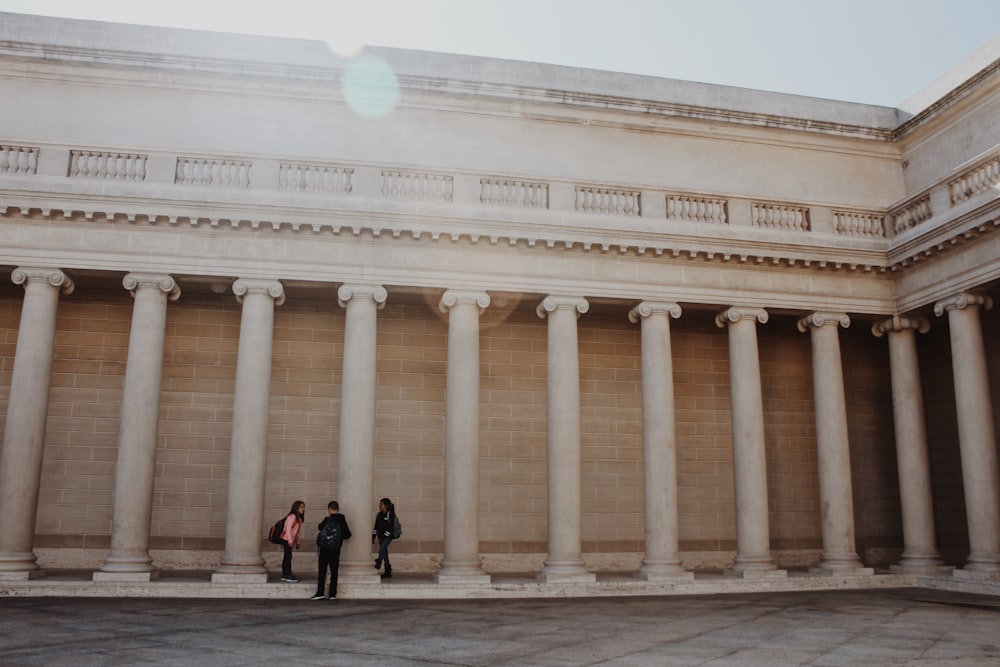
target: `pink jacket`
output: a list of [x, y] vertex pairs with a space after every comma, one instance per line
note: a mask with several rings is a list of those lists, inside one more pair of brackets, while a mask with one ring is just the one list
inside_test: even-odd
[[299, 547], [299, 539], [302, 522], [297, 515], [291, 513], [286, 516], [282, 534], [282, 538], [292, 547]]

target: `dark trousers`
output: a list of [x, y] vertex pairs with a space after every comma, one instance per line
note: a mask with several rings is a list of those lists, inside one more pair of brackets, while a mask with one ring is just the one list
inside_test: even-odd
[[328, 597], [332, 598], [336, 597], [338, 581], [340, 554], [341, 556], [340, 548], [336, 549], [319, 549], [318, 562], [318, 581], [317, 594], [322, 596], [327, 568], [330, 570], [330, 580]]
[[392, 541], [392, 537], [384, 537], [379, 542], [379, 549], [377, 561], [380, 564], [384, 563], [387, 571], [391, 571], [391, 565], [389, 559], [389, 546]]
[[292, 557], [292, 547], [287, 542], [282, 545], [283, 547], [282, 573], [282, 577], [289, 577], [293, 576], [291, 567]]

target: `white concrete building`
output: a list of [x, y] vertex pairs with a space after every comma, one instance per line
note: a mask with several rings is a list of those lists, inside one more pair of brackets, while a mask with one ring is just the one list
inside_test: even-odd
[[296, 498], [307, 502], [306, 544], [329, 499], [337, 498], [357, 537], [345, 545], [341, 581], [378, 587], [366, 536], [380, 496], [394, 499], [406, 531], [393, 548], [397, 571], [432, 574], [438, 586], [483, 587], [504, 573], [528, 573], [546, 584], [589, 585], [599, 572], [634, 574], [639, 583], [690, 581], [693, 571], [725, 571], [729, 581], [782, 580], [791, 571], [870, 580], [876, 570], [990, 581], [1000, 577], [1000, 474], [997, 461], [1000, 319], [991, 308], [1000, 275], [1000, 39], [899, 109], [606, 72], [429, 53], [370, 48], [364, 61], [339, 60], [320, 43], [2, 14], [0, 18], [0, 397], [0, 580], [23, 581], [66, 567], [93, 571], [94, 584], [150, 581], [159, 570], [211, 570], [213, 583], [263, 582], [276, 560], [263, 535]]

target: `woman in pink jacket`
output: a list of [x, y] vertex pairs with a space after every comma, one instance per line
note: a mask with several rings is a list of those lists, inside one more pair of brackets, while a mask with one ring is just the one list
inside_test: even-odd
[[296, 583], [300, 580], [292, 574], [291, 564], [293, 547], [298, 550], [300, 546], [300, 531], [304, 520], [305, 502], [297, 499], [292, 505], [289, 513], [286, 517], [281, 537], [284, 541], [281, 580], [285, 582]]

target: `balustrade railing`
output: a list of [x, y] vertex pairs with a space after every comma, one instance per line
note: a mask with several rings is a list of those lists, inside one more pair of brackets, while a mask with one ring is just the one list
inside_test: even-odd
[[36, 174], [39, 149], [36, 147], [29, 147], [6, 145], [0, 145], [0, 174], [16, 174], [29, 175]]
[[751, 225], [756, 227], [792, 231], [808, 231], [810, 228], [808, 208], [774, 203], [752, 202], [751, 207]]
[[576, 186], [575, 191], [575, 210], [585, 212], [629, 216], [638, 216], [640, 212], [640, 192], [634, 191], [581, 186]]
[[891, 217], [893, 221], [893, 227], [894, 233], [900, 233], [912, 228], [924, 221], [932, 217], [932, 207], [929, 194], [909, 203], [903, 207], [892, 212]]
[[837, 233], [842, 235], [875, 238], [883, 238], [885, 234], [883, 222], [884, 216], [878, 213], [872, 213], [845, 211], [834, 211], [835, 224]]
[[727, 201], [723, 199], [715, 199], [709, 198], [667, 194], [666, 199], [666, 217], [670, 220], [689, 222], [700, 222], [720, 224], [727, 224]]
[[211, 187], [249, 189], [252, 163], [244, 160], [187, 158], [177, 158], [177, 165], [175, 182], [180, 184], [213, 186]]
[[71, 150], [68, 176], [73, 177], [109, 180], [140, 181], [145, 181], [148, 156], [144, 155], [110, 152]]
[[548, 183], [542, 183], [510, 180], [481, 178], [481, 184], [480, 201], [487, 204], [503, 206], [544, 209], [548, 208]]
[[453, 177], [444, 175], [413, 172], [389, 171], [382, 171], [382, 183], [381, 192], [384, 197], [398, 199], [451, 202], [453, 198]]
[[338, 194], [349, 194], [352, 190], [352, 177], [354, 172], [353, 168], [320, 165], [281, 163], [279, 177], [279, 189]]
[[1000, 156], [997, 156], [987, 162], [968, 171], [948, 183], [948, 189], [951, 203], [953, 206], [969, 199], [991, 188], [1000, 184]]

